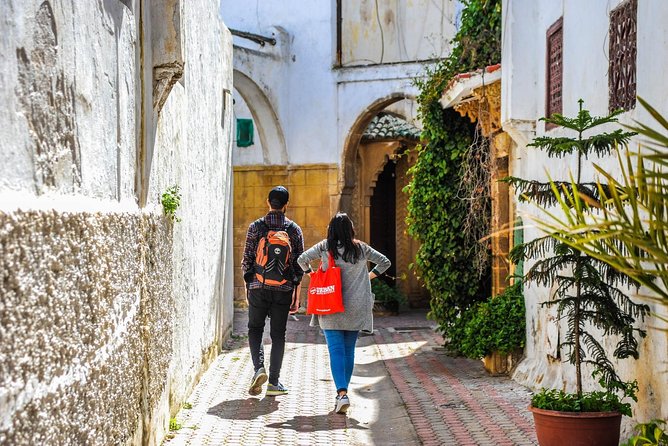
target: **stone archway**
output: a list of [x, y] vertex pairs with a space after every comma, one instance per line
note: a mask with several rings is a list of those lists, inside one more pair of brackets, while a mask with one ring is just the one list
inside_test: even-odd
[[263, 155], [263, 164], [268, 165], [286, 165], [288, 161], [287, 147], [284, 135], [277, 116], [267, 96], [257, 84], [249, 77], [240, 71], [235, 69], [233, 72], [233, 81], [234, 87], [242, 97], [246, 103], [257, 125], [257, 129], [262, 147]]

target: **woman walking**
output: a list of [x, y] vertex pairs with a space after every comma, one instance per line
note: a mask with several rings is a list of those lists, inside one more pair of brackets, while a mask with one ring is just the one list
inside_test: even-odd
[[[330, 221], [327, 232], [327, 238], [306, 251], [298, 259], [299, 266], [305, 271], [311, 271], [310, 262], [320, 258], [324, 271], [329, 267], [329, 253], [331, 253], [337, 266], [341, 268], [342, 295], [345, 312], [326, 315], [312, 316], [311, 326], [320, 326], [324, 333], [329, 351], [331, 371], [337, 389], [335, 413], [346, 413], [350, 404], [347, 393], [354, 365], [355, 346], [359, 331], [373, 333], [373, 317], [372, 312], [374, 299], [371, 289], [370, 280], [378, 276], [387, 270], [391, 263], [388, 258], [366, 244], [354, 238], [355, 234], [352, 222], [346, 213], [337, 213]], [[367, 260], [376, 266], [368, 272]]]

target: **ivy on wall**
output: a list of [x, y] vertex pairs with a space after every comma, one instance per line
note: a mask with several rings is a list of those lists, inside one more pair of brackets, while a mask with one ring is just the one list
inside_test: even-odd
[[464, 7], [458, 32], [453, 40], [452, 54], [427, 71], [424, 79], [415, 80], [420, 92], [418, 99], [418, 113], [423, 125], [422, 139], [428, 142], [417, 147], [417, 163], [408, 171], [411, 178], [405, 190], [409, 195], [407, 224], [409, 234], [421, 243], [414, 266], [432, 296], [430, 317], [438, 322], [441, 330], [453, 348], [458, 349], [462, 340], [451, 336], [461, 331], [455, 328], [461, 323], [462, 315], [476, 303], [489, 297], [491, 281], [480, 280], [480, 275], [474, 265], [474, 241], [467, 239], [462, 230], [467, 210], [466, 204], [457, 195], [462, 180], [461, 167], [473, 139], [475, 126], [452, 110], [443, 110], [439, 102], [440, 97], [454, 75], [500, 62], [501, 34], [501, 0], [463, 0]]

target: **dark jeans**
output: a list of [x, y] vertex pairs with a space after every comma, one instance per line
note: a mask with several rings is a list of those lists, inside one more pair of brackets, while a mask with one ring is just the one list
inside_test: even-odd
[[263, 289], [252, 289], [248, 291], [249, 313], [248, 326], [249, 346], [255, 371], [264, 366], [263, 332], [266, 318], [270, 316], [270, 333], [272, 342], [270, 362], [269, 382], [277, 386], [285, 348], [285, 336], [287, 320], [292, 300], [293, 291], [278, 291], [268, 288]]

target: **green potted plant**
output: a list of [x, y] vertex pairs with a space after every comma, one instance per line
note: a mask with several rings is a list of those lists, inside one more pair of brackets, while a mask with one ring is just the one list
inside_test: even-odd
[[375, 297], [375, 303], [381, 305], [385, 310], [394, 314], [398, 314], [401, 306], [406, 305], [407, 301], [406, 297], [394, 286], [390, 285], [382, 279], [372, 280], [372, 292]]
[[666, 427], [667, 424], [665, 420], [656, 419], [645, 423], [637, 424], [634, 429], [637, 434], [628, 439], [627, 442], [623, 443], [623, 446], [668, 446], [668, 431]]
[[[643, 337], [647, 334], [634, 326], [637, 319], [643, 319], [649, 312], [649, 307], [632, 301], [622, 288], [636, 283], [630, 277], [563, 241], [565, 234], [554, 232], [517, 246], [509, 253], [513, 262], [532, 259], [536, 261], [523, 277], [525, 282], [554, 288], [552, 299], [542, 304], [557, 307], [558, 317], [567, 322], [566, 339], [560, 341], [558, 348], [565, 350], [565, 359], [575, 366], [575, 394], [570, 394], [560, 390], [544, 390], [534, 396], [530, 408], [534, 415], [538, 440], [541, 446], [560, 445], [618, 445], [621, 415], [631, 416], [630, 404], [624, 398], [636, 399], [637, 383], [622, 381], [600, 340], [602, 335], [617, 337], [616, 347], [612, 355], [618, 359], [638, 357], [638, 336]], [[557, 203], [574, 190], [588, 198], [577, 204], [588, 210], [580, 215], [584, 218], [598, 208], [599, 192], [608, 189], [606, 185], [581, 182], [583, 159], [592, 154], [600, 156], [608, 155], [619, 145], [625, 145], [634, 133], [619, 130], [583, 137], [584, 133], [600, 125], [615, 122], [618, 111], [604, 117], [592, 117], [580, 101], [579, 113], [573, 119], [556, 114], [542, 120], [548, 123], [575, 131], [577, 137], [537, 137], [529, 146], [545, 151], [550, 158], [575, 154], [577, 158], [576, 175], [569, 181], [556, 181], [542, 182], [511, 177], [506, 179], [520, 194], [520, 201], [533, 201], [544, 208]], [[602, 390], [584, 393], [582, 377], [585, 365], [590, 367]]]
[[475, 305], [463, 314], [458, 325], [453, 330], [448, 346], [452, 351], [473, 359], [482, 359], [486, 370], [493, 375], [506, 374], [512, 367], [515, 360], [520, 358], [525, 342], [525, 308], [521, 280], [517, 280], [501, 293]]
[[538, 224], [547, 231], [566, 234], [561, 241], [575, 247], [625, 273], [653, 292], [658, 300], [668, 304], [668, 220], [668, 177], [665, 172], [668, 167], [668, 120], [642, 98], [638, 97], [638, 101], [661, 126], [656, 129], [643, 124], [630, 128], [647, 138], [636, 153], [631, 153], [627, 148], [618, 155], [620, 174], [614, 176], [605, 168], [595, 164], [595, 169], [605, 180], [608, 186], [604, 189], [602, 184], [598, 187], [604, 212], [584, 219], [585, 207], [569, 205], [588, 199], [576, 190], [572, 190], [559, 200], [564, 213], [550, 213], [548, 221], [537, 220]]

